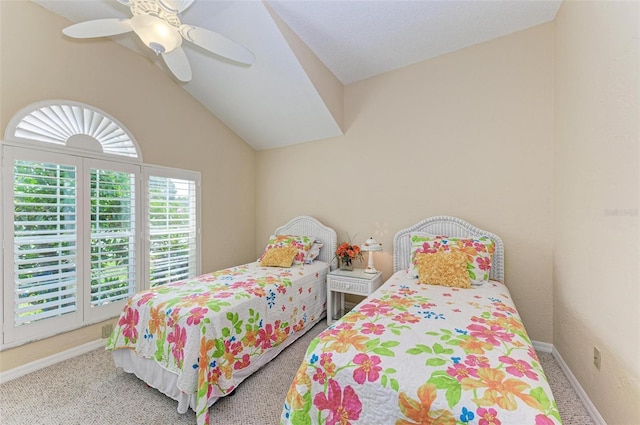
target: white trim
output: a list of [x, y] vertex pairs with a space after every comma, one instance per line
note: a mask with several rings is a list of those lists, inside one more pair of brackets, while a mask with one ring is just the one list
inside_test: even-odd
[[106, 339], [99, 339], [55, 354], [42, 359], [37, 360], [0, 373], [0, 384], [7, 382], [44, 368], [89, 352], [100, 348], [104, 348], [106, 344]]
[[17, 140], [4, 139], [0, 140], [0, 145], [12, 146], [22, 148], [26, 148], [48, 152], [59, 153], [57, 154], [63, 153], [72, 156], [76, 156], [84, 158], [92, 158], [110, 161], [115, 161], [121, 163], [128, 163], [142, 165], [142, 162], [140, 158], [136, 158], [124, 156], [116, 156], [99, 152], [94, 152], [75, 148], [67, 146], [61, 151], [61, 146], [45, 142], [38, 141], [34, 140], [24, 139]]
[[604, 419], [600, 414], [596, 407], [592, 402], [589, 397], [580, 384], [577, 379], [554, 346], [552, 346], [552, 354], [558, 363], [560, 367], [566, 376], [569, 382], [582, 402], [586, 410], [597, 425], [607, 425]]
[[553, 351], [553, 344], [549, 343], [532, 340], [532, 343], [535, 350], [538, 351], [546, 353], [552, 353]]

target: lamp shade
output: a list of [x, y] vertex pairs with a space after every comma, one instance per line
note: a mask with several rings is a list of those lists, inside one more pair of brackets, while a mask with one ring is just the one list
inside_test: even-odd
[[364, 242], [361, 248], [362, 251], [369, 251], [373, 252], [378, 251], [382, 251], [382, 244], [381, 244], [376, 241], [371, 236], [369, 239]]

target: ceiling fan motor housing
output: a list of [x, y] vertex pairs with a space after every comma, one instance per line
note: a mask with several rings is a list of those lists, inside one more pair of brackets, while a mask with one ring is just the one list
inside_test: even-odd
[[177, 15], [178, 12], [172, 10], [164, 6], [165, 3], [171, 3], [166, 0], [162, 1], [158, 0], [131, 0], [126, 3], [130, 8], [131, 12], [134, 16], [141, 15], [150, 15], [158, 17], [174, 27], [179, 27], [181, 23], [180, 19]]

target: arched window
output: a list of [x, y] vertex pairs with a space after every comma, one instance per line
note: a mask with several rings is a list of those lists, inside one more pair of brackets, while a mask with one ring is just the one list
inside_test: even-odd
[[199, 173], [143, 165], [141, 153], [131, 133], [109, 114], [78, 102], [55, 100], [33, 104], [19, 111], [8, 124], [2, 145], [3, 237], [6, 242], [3, 261], [4, 346], [44, 337], [117, 316], [127, 300], [136, 290], [193, 276], [199, 273], [198, 199]]
[[52, 100], [54, 101], [39, 102], [28, 106], [17, 113], [9, 123], [5, 132], [5, 140], [27, 140], [54, 144], [91, 152], [97, 152], [138, 159], [142, 163], [142, 158], [136, 143], [130, 132], [115, 119], [106, 113], [88, 105], [70, 101]]

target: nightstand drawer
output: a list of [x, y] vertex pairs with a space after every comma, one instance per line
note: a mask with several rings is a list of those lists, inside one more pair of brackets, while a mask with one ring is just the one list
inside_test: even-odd
[[[344, 293], [360, 296], [368, 296], [376, 290], [382, 285], [382, 272], [370, 273], [366, 273], [364, 269], [355, 269], [350, 271], [342, 270], [334, 270], [328, 273], [327, 278], [327, 322], [330, 326], [335, 319], [339, 318], [344, 313]], [[339, 305], [335, 305], [338, 301], [339, 297]], [[339, 314], [335, 316], [336, 311]]]
[[346, 292], [354, 294], [359, 294], [366, 295], [370, 294], [371, 282], [351, 282], [347, 280], [335, 279], [336, 278], [329, 280], [329, 286], [330, 290], [342, 292]]

